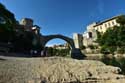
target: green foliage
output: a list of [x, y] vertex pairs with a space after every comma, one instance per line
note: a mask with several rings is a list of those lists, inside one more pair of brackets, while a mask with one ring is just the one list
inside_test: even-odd
[[47, 49], [48, 55], [51, 56], [58, 56], [67, 57], [65, 56], [69, 55], [69, 53], [70, 49], [57, 49], [50, 47], [48, 48]]
[[117, 67], [120, 67], [122, 69], [122, 73], [125, 74], [125, 58], [122, 58], [118, 60], [118, 61], [120, 65]]
[[100, 32], [96, 30], [97, 36], [97, 40], [95, 41], [101, 44], [101, 40], [102, 34]]
[[121, 47], [116, 51], [120, 54], [124, 54], [125, 52], [125, 47], [123, 46]]
[[6, 7], [2, 4], [0, 2], [0, 12], [3, 12], [1, 13], [0, 13], [3, 17], [7, 19], [7, 21], [11, 24], [16, 24], [16, 20], [13, 13], [6, 9]]
[[107, 65], [117, 66], [118, 68], [120, 65], [120, 64], [117, 60], [117, 59], [113, 57], [113, 58], [105, 56], [102, 58], [102, 62], [103, 62]]
[[98, 32], [97, 33], [98, 36], [97, 41], [101, 47], [101, 52], [103, 53], [107, 53], [108, 52], [113, 54], [116, 50], [117, 52], [119, 48], [119, 53], [122, 52], [120, 53], [125, 53], [125, 49], [124, 51], [125, 47], [124, 49], [125, 43], [125, 25], [124, 27], [125, 21], [125, 16], [119, 16], [117, 20], [120, 25], [121, 26], [117, 26], [111, 27], [109, 29], [108, 28], [106, 32], [102, 34]]
[[55, 54], [53, 54], [56, 50], [55, 51], [52, 47], [48, 47], [47, 50], [49, 56], [53, 56]]
[[80, 49], [83, 50], [87, 48], [83, 45]]
[[13, 13], [12, 13], [8, 10], [7, 10], [5, 6], [0, 3], [0, 42], [11, 42], [14, 46], [14, 51], [22, 51], [20, 52], [26, 51], [30, 51], [31, 49], [34, 50], [40, 50], [42, 49], [40, 39], [40, 35], [36, 35], [35, 33], [27, 31], [24, 30], [23, 27], [22, 28], [19, 24], [18, 25], [16, 20], [15, 18]]
[[105, 54], [109, 54], [110, 53], [107, 46], [103, 45], [105, 46], [102, 46], [100, 52], [101, 50], [101, 53]]
[[87, 46], [91, 49], [96, 49], [98, 47], [94, 45], [92, 45]]
[[16, 20], [13, 13], [12, 13], [5, 8], [5, 6], [0, 3], [0, 15], [1, 19], [5, 21], [2, 25], [2, 23], [0, 23], [0, 39], [1, 37], [0, 41], [6, 42], [7, 41], [11, 41], [13, 37], [14, 33], [14, 28], [16, 24]]
[[123, 71], [120, 73], [125, 74], [125, 58], [114, 58], [113, 56], [113, 58], [105, 56], [104, 56], [101, 61], [108, 65], [110, 65], [118, 67]]
[[[10, 11], [5, 8], [5, 6], [0, 3], [0, 17], [3, 17], [6, 21], [5, 28], [8, 30], [12, 30], [10, 29], [14, 28], [15, 23], [16, 25], [16, 20], [13, 13], [10, 12]], [[2, 28], [2, 27], [1, 26], [1, 28]]]
[[121, 15], [120, 17], [119, 15], [119, 19], [118, 17], [117, 22], [121, 24], [122, 25], [124, 25], [125, 23], [125, 15]]
[[[23, 34], [19, 34], [19, 35], [15, 36], [13, 43], [16, 49], [16, 50], [21, 50], [21, 51], [25, 50], [25, 51], [30, 50], [32, 48], [32, 42], [31, 41], [33, 40], [32, 35], [30, 32], [27, 32], [25, 31], [23, 32]], [[18, 34], [18, 33], [17, 34]]]

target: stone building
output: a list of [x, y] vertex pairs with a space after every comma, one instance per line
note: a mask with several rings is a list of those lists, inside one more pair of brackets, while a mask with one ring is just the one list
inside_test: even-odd
[[83, 42], [83, 38], [82, 34], [74, 33], [73, 36], [74, 43], [76, 48], [81, 48], [83, 45], [82, 40]]
[[[112, 28], [114, 26], [119, 26], [119, 25], [116, 20], [117, 20], [118, 17], [121, 16], [121, 15], [117, 16], [116, 16], [105, 20], [100, 22], [95, 22], [87, 26], [87, 32], [88, 36], [84, 36], [83, 44], [86, 46], [91, 45], [97, 45], [97, 43], [95, 43], [95, 42], [97, 38], [97, 31], [103, 33], [105, 33], [108, 28]], [[89, 42], [89, 43], [88, 44], [88, 42]]]
[[84, 32], [83, 37], [82, 45], [83, 44], [85, 46], [87, 46], [91, 44], [92, 42], [92, 38], [91, 40], [92, 36], [90, 32]]
[[20, 25], [24, 26], [24, 27], [27, 31], [31, 31], [31, 29], [33, 26], [33, 20], [29, 18], [24, 18], [20, 21]]
[[27, 31], [31, 31], [35, 33], [36, 34], [40, 34], [40, 27], [36, 25], [33, 25], [33, 20], [29, 18], [24, 18], [20, 21], [20, 25]]
[[116, 21], [116, 19], [120, 16], [122, 16], [120, 15], [118, 16], [116, 16], [109, 19], [103, 20], [105, 21], [97, 22], [93, 23], [87, 26], [87, 31], [96, 30], [103, 33], [106, 32], [107, 29], [112, 27], [115, 26], [119, 26], [119, 25]]
[[33, 20], [29, 18], [23, 18], [20, 22], [20, 24], [25, 26], [32, 27], [33, 25]]
[[119, 16], [115, 16], [111, 18], [98, 22], [94, 22], [94, 23], [88, 25], [87, 28], [87, 32], [86, 30], [83, 34], [79, 34], [75, 33], [73, 36], [74, 42], [76, 47], [79, 48], [84, 45], [84, 46], [88, 47], [86, 46], [93, 45], [99, 45], [95, 42], [97, 38], [97, 31], [103, 33], [105, 33], [108, 28], [112, 28], [114, 26], [119, 26], [119, 25], [116, 20], [117, 20], [118, 17], [122, 15], [117, 15]]
[[36, 25], [35, 24], [32, 28], [32, 31], [36, 34], [40, 34], [40, 27]]
[[68, 49], [68, 47], [67, 43], [63, 44], [62, 44], [51, 46], [56, 49], [61, 49], [59, 50], [64, 49]]

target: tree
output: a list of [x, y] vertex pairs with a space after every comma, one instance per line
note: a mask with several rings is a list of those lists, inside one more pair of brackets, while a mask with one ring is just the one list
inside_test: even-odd
[[0, 42], [2, 42], [6, 43], [11, 42], [11, 43], [13, 46], [14, 51], [19, 51], [21, 52], [26, 51], [30, 52], [28, 51], [33, 50], [41, 51], [41, 49], [43, 49], [41, 44], [40, 37], [42, 35], [38, 34], [40, 35], [37, 35], [31, 31], [25, 31], [23, 26], [22, 26], [18, 24], [17, 23], [17, 22], [13, 13], [6, 9], [6, 7], [0, 3]]
[[5, 8], [5, 6], [0, 3], [0, 41], [7, 42], [7, 41], [11, 41], [14, 33], [14, 28], [16, 24], [16, 20], [13, 13], [12, 13], [8, 10]]
[[123, 15], [121, 16], [119, 16], [116, 21], [118, 21], [116, 22], [120, 24], [120, 26], [117, 26], [111, 27], [103, 34], [102, 34], [98, 32], [97, 34], [98, 36], [97, 41], [101, 47], [101, 52], [103, 53], [107, 52], [106, 53], [108, 52], [114, 54], [114, 52], [118, 51], [118, 48], [120, 52], [121, 51], [123, 53], [125, 53], [125, 50], [123, 49], [125, 45], [125, 16]]
[[118, 23], [121, 25], [125, 25], [125, 15], [122, 15], [118, 17], [117, 22]]

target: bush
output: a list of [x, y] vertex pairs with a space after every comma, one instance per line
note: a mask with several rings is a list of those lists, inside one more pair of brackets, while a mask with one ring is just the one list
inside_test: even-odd
[[103, 45], [101, 48], [100, 52], [104, 54], [114, 54], [114, 53], [116, 50], [116, 46], [109, 46]]
[[47, 50], [49, 56], [58, 56], [67, 57], [65, 56], [69, 55], [70, 49], [57, 49], [50, 47], [48, 47]]
[[100, 52], [104, 54], [109, 54], [110, 53], [107, 47], [108, 46], [102, 46]]
[[87, 48], [83, 45], [80, 49], [84, 50], [85, 49]]
[[91, 49], [96, 49], [96, 46], [92, 45], [87, 46]]
[[[123, 53], [125, 53], [125, 48], [122, 46], [125, 46], [125, 33], [124, 35], [125, 31], [125, 15], [121, 15], [123, 16], [119, 16], [116, 21], [117, 21], [117, 23], [121, 24], [118, 26], [111, 27], [107, 29], [105, 33], [101, 34], [102, 33], [97, 32], [97, 41], [102, 48], [102, 52], [105, 51], [107, 52], [108, 49], [108, 53], [109, 52], [113, 54], [117, 51], [122, 54]], [[103, 47], [107, 46], [106, 47], [106, 48]], [[119, 49], [121, 50], [116, 50]]]
[[100, 60], [103, 62], [107, 65], [111, 65], [117, 67], [118, 67], [122, 70], [121, 73], [124, 74], [125, 74], [125, 58], [116, 58], [114, 57], [112, 58], [105, 56]]
[[125, 47], [122, 47], [118, 49], [117, 53], [124, 54], [125, 52]]

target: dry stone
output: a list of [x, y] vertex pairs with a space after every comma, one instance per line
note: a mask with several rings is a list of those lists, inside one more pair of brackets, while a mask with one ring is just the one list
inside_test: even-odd
[[1, 58], [5, 60], [0, 60], [0, 83], [65, 83], [69, 82], [76, 83], [113, 83], [125, 83], [125, 77], [124, 75], [120, 75], [119, 72], [121, 71], [120, 68], [111, 66], [108, 66], [103, 63], [99, 61], [89, 60], [78, 60], [67, 58], [59, 57], [55, 57], [37, 58], [18, 58], [10, 57], [12, 58], [6, 57], [0, 57]]

